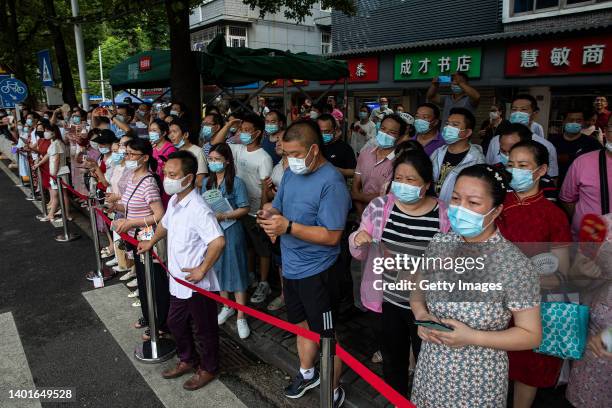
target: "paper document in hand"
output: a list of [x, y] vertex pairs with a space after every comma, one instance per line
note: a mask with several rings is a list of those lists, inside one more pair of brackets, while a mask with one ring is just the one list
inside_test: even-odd
[[[209, 190], [204, 193], [203, 197], [215, 214], [220, 214], [230, 212], [234, 210], [231, 205], [227, 199], [223, 197], [221, 191], [217, 189], [212, 189], [214, 190]], [[219, 223], [223, 230], [225, 230], [235, 223], [237, 221], [233, 219], [231, 220], [222, 221]]]

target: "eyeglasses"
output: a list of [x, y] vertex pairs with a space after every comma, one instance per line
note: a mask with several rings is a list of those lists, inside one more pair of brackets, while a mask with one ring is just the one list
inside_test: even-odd
[[145, 155], [142, 153], [136, 153], [130, 152], [126, 152], [126, 157], [137, 157]]

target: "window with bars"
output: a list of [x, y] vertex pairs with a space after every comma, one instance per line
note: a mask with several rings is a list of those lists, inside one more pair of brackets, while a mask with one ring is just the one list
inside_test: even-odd
[[224, 27], [220, 26], [214, 26], [192, 33], [191, 37], [192, 43], [192, 50], [197, 51], [201, 51], [213, 40], [216, 35], [220, 33], [224, 33]]
[[239, 26], [228, 26], [227, 29], [227, 45], [230, 47], [248, 47], [247, 34], [247, 28]]
[[323, 31], [322, 33], [321, 31], [321, 54], [326, 54], [331, 53], [332, 49], [331, 37], [331, 33]]

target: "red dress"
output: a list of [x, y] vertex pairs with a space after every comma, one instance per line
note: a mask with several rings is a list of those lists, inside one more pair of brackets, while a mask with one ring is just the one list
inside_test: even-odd
[[[44, 189], [49, 190], [50, 188], [49, 161], [40, 166], [41, 175], [42, 179], [42, 184]], [[47, 153], [47, 151], [51, 143], [51, 140], [43, 139], [45, 138], [40, 138], [37, 143], [37, 148], [39, 152], [39, 158], [43, 158]]]
[[[507, 192], [502, 214], [496, 221], [497, 226], [504, 237], [514, 243], [529, 257], [561, 247], [568, 246], [572, 241], [569, 222], [564, 212], [558, 207], [544, 197], [543, 191], [539, 191], [536, 195], [521, 200], [515, 192]], [[536, 353], [530, 350], [508, 352], [509, 360], [509, 379], [535, 387], [542, 388], [555, 387], [563, 361], [556, 357]]]

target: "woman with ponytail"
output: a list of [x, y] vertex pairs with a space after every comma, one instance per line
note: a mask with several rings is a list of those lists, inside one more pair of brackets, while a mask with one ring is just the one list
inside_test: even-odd
[[[129, 141], [126, 146], [125, 167], [133, 172], [119, 202], [112, 205], [110, 209], [125, 214], [125, 218], [114, 220], [111, 229], [119, 234], [125, 233], [139, 240], [151, 239], [153, 233], [152, 229], [160, 221], [164, 214], [159, 185], [160, 181], [157, 175], [157, 161], [153, 156], [153, 147], [149, 141], [141, 138], [136, 138]], [[166, 320], [169, 304], [168, 278], [158, 263], [152, 263], [153, 276], [155, 283], [155, 295], [159, 328], [166, 332]], [[145, 268], [140, 256], [136, 254], [136, 248], [133, 248], [132, 255], [135, 261], [138, 287], [141, 298], [140, 302], [143, 316], [134, 327], [141, 328], [148, 326], [148, 309], [145, 284]], [[150, 335], [146, 332], [142, 339], [147, 340]]]

